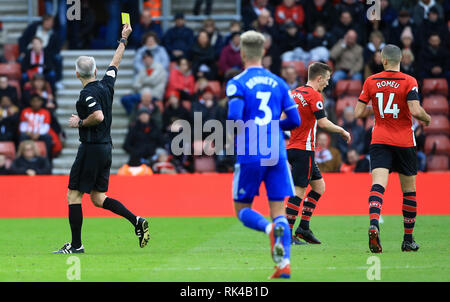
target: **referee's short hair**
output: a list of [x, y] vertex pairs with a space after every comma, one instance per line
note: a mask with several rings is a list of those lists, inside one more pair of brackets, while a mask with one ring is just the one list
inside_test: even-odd
[[96, 64], [95, 60], [93, 57], [87, 56], [80, 56], [76, 61], [75, 68], [76, 66], [76, 72], [78, 72], [81, 78], [86, 79], [92, 78], [95, 76]]
[[384, 46], [381, 52], [382, 58], [387, 59], [389, 65], [396, 65], [400, 63], [402, 57], [402, 53], [401, 49], [397, 46], [392, 44], [389, 44]]
[[260, 33], [253, 30], [244, 32], [241, 36], [240, 45], [242, 50], [244, 53], [246, 58], [252, 60], [261, 59], [264, 53], [264, 45], [265, 39], [264, 35]]

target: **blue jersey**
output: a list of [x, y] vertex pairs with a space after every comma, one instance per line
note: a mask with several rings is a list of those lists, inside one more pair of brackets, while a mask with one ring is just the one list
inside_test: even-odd
[[279, 124], [281, 113], [292, 109], [296, 109], [297, 105], [291, 97], [289, 93], [289, 88], [285, 81], [262, 67], [250, 67], [227, 82], [226, 93], [229, 100], [229, 110], [228, 119], [235, 120], [240, 120], [248, 126], [244, 130], [237, 134], [236, 141], [237, 163], [244, 163], [255, 162], [263, 159], [276, 159], [275, 165], [278, 160], [283, 160], [287, 158], [283, 134]]

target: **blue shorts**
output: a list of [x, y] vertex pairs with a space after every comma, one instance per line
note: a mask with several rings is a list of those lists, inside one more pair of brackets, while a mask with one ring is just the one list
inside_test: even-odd
[[271, 201], [284, 201], [284, 198], [288, 196], [294, 196], [295, 189], [287, 160], [280, 160], [276, 166], [261, 166], [260, 162], [248, 163], [237, 163], [235, 166], [233, 181], [233, 200], [239, 202], [251, 202], [255, 196], [259, 195], [259, 189], [261, 182], [265, 183], [268, 199]]

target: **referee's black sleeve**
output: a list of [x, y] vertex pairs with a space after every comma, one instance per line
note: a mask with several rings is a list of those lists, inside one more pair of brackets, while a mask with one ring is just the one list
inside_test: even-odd
[[117, 73], [118, 71], [116, 67], [114, 66], [109, 66], [102, 80], [102, 83], [106, 84], [112, 91], [117, 77]]

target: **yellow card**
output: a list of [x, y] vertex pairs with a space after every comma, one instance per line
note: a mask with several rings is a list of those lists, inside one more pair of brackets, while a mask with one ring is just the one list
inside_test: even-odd
[[130, 24], [130, 17], [128, 13], [123, 13], [123, 12], [121, 13], [122, 19], [122, 24]]

